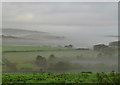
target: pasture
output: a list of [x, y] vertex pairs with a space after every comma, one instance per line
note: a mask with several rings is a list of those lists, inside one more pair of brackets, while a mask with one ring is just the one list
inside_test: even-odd
[[[3, 54], [2, 52], [3, 60], [3, 64], [4, 64], [3, 68], [3, 72], [9, 72], [9, 68], [7, 67], [14, 67], [19, 71], [21, 69], [31, 69], [33, 71], [38, 71], [42, 68], [41, 67], [35, 64], [37, 56], [39, 55], [47, 59], [46, 63], [47, 61], [47, 68], [51, 68], [56, 64], [60, 61], [68, 63], [72, 71], [81, 72], [80, 69], [87, 70], [92, 70], [93, 72], [93, 68], [95, 69], [94, 71], [98, 71], [97, 68], [100, 68], [99, 72], [100, 71], [101, 71], [105, 70], [105, 71], [109, 70], [113, 69], [115, 70], [117, 69], [117, 65], [116, 58], [114, 57], [110, 59], [111, 58], [107, 57], [105, 59], [104, 55], [103, 57], [100, 56], [100, 52], [96, 51], [89, 49], [91, 50], [77, 50], [74, 48], [59, 47], [41, 46], [9, 46], [3, 46]], [[54, 65], [48, 64], [50, 63], [49, 59], [50, 55], [54, 55], [56, 59], [54, 62], [52, 62]], [[111, 62], [112, 60], [112, 63], [108, 63]], [[11, 64], [11, 66], [8, 65]], [[101, 57], [100, 59], [98, 58]], [[106, 67], [106, 70], [105, 69]]]

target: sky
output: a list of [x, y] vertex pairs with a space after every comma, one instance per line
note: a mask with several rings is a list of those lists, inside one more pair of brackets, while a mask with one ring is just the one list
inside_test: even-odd
[[[68, 3], [62, 2], [64, 3], [60, 2], [51, 3], [53, 2], [48, 3], [36, 2], [29, 2], [25, 3], [25, 2], [8, 3], [4, 2], [6, 3], [3, 3], [3, 23], [5, 23], [8, 25], [25, 24], [37, 24], [45, 26], [53, 25], [56, 26], [64, 26], [68, 25], [77, 26], [98, 26], [113, 26], [117, 25], [117, 3], [113, 3], [111, 2], [107, 3], [103, 2], [103, 3], [96, 2], [91, 3], [93, 2], [88, 3], [90, 2], [83, 3], [81, 2], [66, 2]], [[4, 28], [4, 25], [3, 26]]]
[[1, 2], [119, 2], [119, 0], [1, 0]]
[[81, 36], [85, 37], [86, 35], [89, 36], [96, 35], [100, 36], [109, 35], [117, 35], [118, 31], [118, 7], [117, 2], [74, 2], [3, 2], [2, 12], [2, 16], [3, 22], [2, 20], [3, 29], [6, 28], [26, 29], [31, 30], [35, 30], [42, 31], [59, 34], [60, 35], [71, 36], [75, 34], [78, 36], [81, 34], [80, 36]]

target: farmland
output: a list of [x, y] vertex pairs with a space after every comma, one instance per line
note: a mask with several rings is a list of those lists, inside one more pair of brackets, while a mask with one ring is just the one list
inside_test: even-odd
[[120, 52], [118, 52], [120, 48], [119, 42], [118, 25], [117, 27], [118, 17], [118, 3], [90, 3], [92, 2], [82, 3], [74, 2], [69, 3], [69, 1], [59, 3], [55, 2], [50, 2], [52, 3], [46, 2], [34, 3], [33, 0], [29, 1], [32, 3], [27, 3], [27, 1], [20, 3], [17, 2], [13, 3], [10, 1], [6, 3], [2, 3], [2, 18], [0, 38], [3, 44], [0, 47], [0, 52], [2, 56], [0, 63], [0, 67], [3, 69], [0, 71], [2, 78], [2, 85], [42, 85], [46, 84], [57, 85], [84, 85], [88, 84], [93, 85], [95, 84], [100, 85], [120, 85], [120, 77], [118, 61]]
[[[120, 75], [119, 73], [111, 72], [113, 70], [117, 71], [117, 66], [116, 59], [117, 55], [115, 52], [114, 55], [115, 57], [109, 57], [105, 55], [103, 56], [99, 56], [100, 52], [92, 50], [93, 49], [87, 50], [77, 50], [74, 48], [57, 47], [41, 46], [3, 46], [3, 70], [2, 80], [3, 85], [13, 84], [26, 83], [26, 84], [33, 83], [39, 84], [40, 83], [111, 83], [115, 84], [119, 82]], [[36, 63], [36, 59], [40, 56], [41, 56], [46, 59], [46, 64], [44, 67]], [[50, 57], [51, 55], [55, 57], [54, 58], [51, 62]], [[113, 61], [110, 63], [108, 62]], [[105, 56], [107, 57], [105, 58], [104, 56]]]
[[[52, 52], [52, 50], [46, 51], [42, 51], [36, 52], [38, 51], [33, 52], [35, 51], [31, 52], [26, 52], [28, 51], [22, 52], [13, 52], [9, 53], [8, 51], [8, 53], [4, 53], [3, 56], [5, 56], [8, 60], [16, 62], [25, 62], [27, 60], [28, 61], [35, 60], [36, 56], [39, 55], [43, 56], [47, 58], [48, 58], [50, 54], [53, 54], [57, 57], [70, 57], [79, 55], [84, 54], [84, 56], [86, 56], [90, 53], [95, 54], [92, 56], [93, 55], [89, 55], [89, 57], [95, 57], [96, 54], [97, 56], [97, 52], [89, 51], [84, 51], [70, 50], [61, 50], [57, 49], [60, 51], [58, 51], [54, 49]], [[29, 56], [29, 60], [28, 58]]]
[[[14, 70], [14, 69], [10, 67], [14, 67], [17, 71], [21, 71], [21, 69], [31, 69], [28, 71], [35, 71], [39, 72], [39, 71], [41, 68], [41, 66], [35, 64], [37, 56], [39, 55], [45, 58], [47, 62], [45, 67], [46, 69], [47, 67], [47, 72], [51, 71], [49, 70], [48, 69], [53, 69], [54, 65], [62, 61], [63, 62], [62, 65], [65, 61], [69, 68], [69, 72], [79, 72], [87, 70], [96, 72], [97, 71], [109, 71], [115, 70], [115, 72], [117, 67], [117, 63], [116, 61], [117, 57], [117, 53], [114, 53], [114, 56], [116, 56], [116, 57], [102, 57], [99, 56], [100, 52], [96, 51], [89, 49], [91, 50], [76, 50], [76, 48], [59, 47], [41, 46], [8, 46], [3, 46], [2, 49], [3, 55], [2, 53], [3, 59], [3, 64], [4, 64], [3, 68], [3, 72], [12, 72], [9, 70]], [[54, 55], [55, 59], [54, 61], [49, 61], [50, 55]], [[110, 63], [108, 62], [113, 61]], [[102, 55], [105, 56], [107, 55]], [[10, 65], [12, 66], [9, 66]]]

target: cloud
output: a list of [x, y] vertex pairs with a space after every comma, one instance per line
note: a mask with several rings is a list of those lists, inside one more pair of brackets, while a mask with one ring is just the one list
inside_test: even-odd
[[77, 3], [66, 3], [58, 2], [48, 3], [50, 2], [43, 3], [41, 2], [37, 3], [31, 2], [33, 3], [25, 3], [20, 2], [22, 3], [3, 3], [3, 23], [8, 24], [6, 23], [17, 24], [15, 23], [20, 24], [32, 24], [49, 25], [64, 25], [89, 26], [112, 26], [117, 25], [117, 3], [93, 3], [95, 2], [91, 3], [81, 3], [83, 2]]

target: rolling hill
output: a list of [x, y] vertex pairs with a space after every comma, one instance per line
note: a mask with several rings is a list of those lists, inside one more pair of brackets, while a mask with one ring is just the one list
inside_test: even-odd
[[4, 28], [2, 31], [2, 36], [1, 34], [2, 40], [3, 47], [4, 46], [9, 46], [7, 45], [18, 46], [33, 46], [48, 45], [61, 45], [65, 43], [64, 40], [65, 42], [65, 37], [61, 36], [57, 36], [46, 32], [35, 31], [20, 29], [12, 29]]

